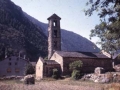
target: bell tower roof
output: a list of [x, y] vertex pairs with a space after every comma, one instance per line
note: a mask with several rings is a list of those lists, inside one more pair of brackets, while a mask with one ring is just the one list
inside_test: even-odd
[[61, 51], [61, 35], [60, 22], [61, 19], [58, 15], [54, 14], [52, 15], [47, 19], [48, 21], [48, 59], [50, 59], [54, 52], [57, 51]]
[[48, 18], [46, 19], [48, 20], [53, 19], [57, 19], [61, 20], [61, 18], [57, 15], [55, 13]]

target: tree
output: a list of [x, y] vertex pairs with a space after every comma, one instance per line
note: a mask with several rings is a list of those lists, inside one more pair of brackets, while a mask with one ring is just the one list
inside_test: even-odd
[[25, 68], [25, 75], [31, 74], [35, 74], [35, 70], [31, 63], [28, 63]]
[[77, 70], [81, 68], [79, 67], [82, 67], [83, 64], [81, 60], [77, 61], [75, 61], [69, 64], [70, 69], [72, 70], [77, 69]]
[[69, 64], [69, 66], [72, 71], [72, 78], [75, 79], [79, 79], [80, 77], [80, 68], [81, 68], [83, 64], [82, 61], [78, 60], [80, 61], [75, 61]]
[[89, 7], [86, 11], [85, 9], [85, 15], [90, 16], [94, 14], [92, 13], [96, 11], [100, 19], [100, 24], [95, 26], [95, 28], [91, 30], [91, 33], [90, 38], [93, 37], [99, 37], [100, 39], [100, 41], [96, 43], [99, 44], [100, 44], [102, 48], [103, 49], [111, 53], [113, 51], [120, 49], [120, 29], [119, 31], [120, 27], [120, 0], [96, 0], [92, 1], [94, 0], [90, 0], [85, 4]]

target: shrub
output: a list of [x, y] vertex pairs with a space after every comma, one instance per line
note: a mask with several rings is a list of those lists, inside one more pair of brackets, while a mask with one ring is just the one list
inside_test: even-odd
[[31, 63], [30, 63], [26, 65], [25, 70], [25, 75], [32, 74], [36, 73], [35, 72], [35, 70]]
[[53, 71], [52, 78], [56, 79], [60, 78], [60, 75], [58, 69], [54, 68]]
[[75, 61], [69, 64], [70, 69], [74, 70], [75, 69], [80, 69], [81, 68], [83, 64], [81, 60], [77, 61]]
[[72, 73], [72, 75], [71, 75], [73, 79], [77, 80], [78, 79], [80, 78], [80, 68], [81, 68], [83, 64], [82, 61], [78, 60], [80, 61], [75, 61], [69, 64], [70, 69], [73, 70]]
[[80, 77], [80, 71], [78, 70], [73, 70], [72, 74], [72, 78], [76, 80], [78, 80]]

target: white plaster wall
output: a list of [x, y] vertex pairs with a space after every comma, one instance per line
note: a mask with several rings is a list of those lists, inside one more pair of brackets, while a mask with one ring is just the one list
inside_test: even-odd
[[43, 61], [45, 61], [41, 58], [40, 57], [36, 65], [36, 79], [38, 80], [43, 78]]
[[55, 52], [50, 59], [50, 60], [54, 60], [60, 64], [62, 72], [63, 70], [63, 57], [60, 56], [60, 55]]

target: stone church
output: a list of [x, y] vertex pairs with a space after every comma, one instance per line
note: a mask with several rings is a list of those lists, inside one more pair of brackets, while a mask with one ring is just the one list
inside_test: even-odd
[[60, 22], [61, 18], [55, 14], [54, 14], [48, 18], [48, 60], [42, 60], [44, 59], [40, 57], [36, 65], [36, 78], [40, 78], [39, 79], [44, 77], [45, 76], [49, 76], [51, 75], [51, 71], [53, 68], [57, 68], [59, 71], [60, 69], [60, 71], [62, 75], [68, 75], [72, 72], [69, 69], [69, 64], [74, 61], [79, 60], [81, 60], [83, 63], [83, 67], [81, 68], [81, 72], [88, 73], [89, 73], [93, 72], [96, 67], [102, 67], [107, 71], [113, 70], [112, 69], [112, 59], [101, 53], [84, 52], [79, 52], [81, 51], [77, 52], [77, 51], [75, 52], [61, 51], [61, 35]]

